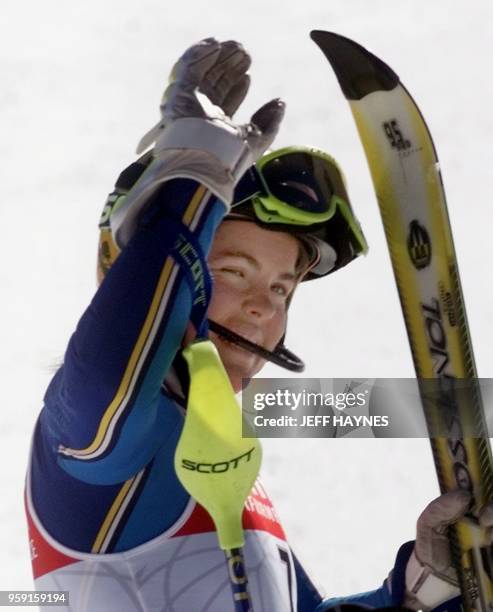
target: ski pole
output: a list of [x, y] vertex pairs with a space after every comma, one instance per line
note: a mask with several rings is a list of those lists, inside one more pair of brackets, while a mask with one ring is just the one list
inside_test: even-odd
[[243, 555], [244, 535], [242, 525], [242, 515], [245, 502], [258, 475], [261, 462], [261, 447], [257, 438], [242, 438], [242, 415], [228, 377], [214, 345], [210, 340], [200, 340], [188, 346], [183, 352], [189, 368], [190, 384], [187, 412], [182, 433], [175, 452], [175, 469], [180, 482], [192, 497], [207, 510], [215, 524], [221, 549], [225, 552], [235, 612], [253, 612], [248, 589], [247, 573]]

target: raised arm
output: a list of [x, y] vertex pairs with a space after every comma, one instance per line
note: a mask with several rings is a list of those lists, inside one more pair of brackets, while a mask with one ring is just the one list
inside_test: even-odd
[[81, 319], [69, 343], [63, 364], [48, 388], [40, 423], [44, 436], [64, 470], [79, 479], [98, 484], [121, 482], [146, 465], [169, 434], [165, 417], [158, 408], [161, 384], [181, 344], [191, 317], [197, 322], [206, 314], [207, 299], [194, 284], [188, 265], [201, 268], [203, 284], [207, 284], [206, 256], [217, 228], [228, 207], [236, 181], [273, 140], [283, 114], [284, 105], [276, 99], [261, 108], [247, 125], [237, 126], [226, 116], [212, 118], [205, 113], [195, 94], [199, 89], [231, 116], [245, 96], [248, 86], [249, 57], [238, 43], [207, 39], [190, 48], [175, 65], [161, 105], [161, 120], [144, 139], [145, 147], [155, 142], [149, 164], [128, 194], [117, 199], [114, 207], [107, 211], [112, 239], [119, 253]]

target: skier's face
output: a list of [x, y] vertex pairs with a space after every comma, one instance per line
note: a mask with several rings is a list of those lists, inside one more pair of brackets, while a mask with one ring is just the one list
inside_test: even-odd
[[[218, 229], [208, 258], [214, 281], [214, 290], [208, 313], [209, 318], [259, 345], [271, 350], [275, 348], [285, 331], [287, 312], [287, 301], [298, 281], [297, 263], [300, 252], [300, 246], [297, 240], [289, 234], [265, 230], [248, 221], [224, 221]], [[224, 340], [211, 332], [211, 337], [219, 352], [235, 391], [239, 391], [242, 386], [242, 379], [254, 376], [264, 364], [264, 360], [252, 353]]]

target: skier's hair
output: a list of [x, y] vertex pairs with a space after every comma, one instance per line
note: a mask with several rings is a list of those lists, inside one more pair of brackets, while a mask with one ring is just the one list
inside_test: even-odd
[[297, 282], [301, 281], [304, 276], [312, 266], [312, 256], [308, 251], [305, 245], [301, 240], [296, 240], [299, 244], [299, 251], [297, 259], [295, 265], [295, 270], [296, 278]]

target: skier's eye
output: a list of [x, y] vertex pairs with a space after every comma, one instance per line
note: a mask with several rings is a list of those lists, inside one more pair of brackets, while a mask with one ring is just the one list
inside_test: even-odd
[[244, 278], [245, 274], [242, 269], [226, 267], [222, 267], [219, 271], [228, 275], [235, 276], [240, 278]]
[[275, 283], [272, 287], [273, 292], [282, 297], [286, 299], [290, 294], [292, 290], [292, 287], [285, 284], [279, 283]]

